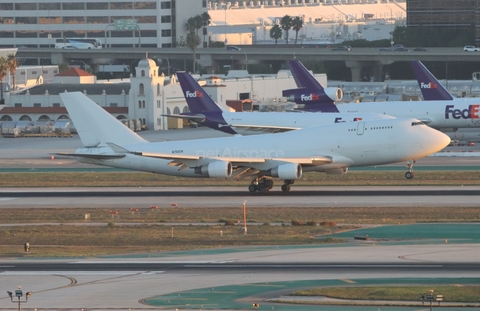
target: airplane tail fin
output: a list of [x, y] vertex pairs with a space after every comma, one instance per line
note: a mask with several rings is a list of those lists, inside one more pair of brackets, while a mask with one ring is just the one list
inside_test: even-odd
[[291, 71], [298, 88], [285, 90], [282, 92], [282, 96], [287, 98], [288, 101], [297, 103], [299, 105], [303, 106], [303, 108], [297, 108], [300, 110], [315, 112], [337, 112], [339, 111], [334, 102], [342, 99], [343, 93], [341, 89], [337, 88], [324, 88], [307, 69], [299, 60], [289, 60], [287, 63]]
[[419, 61], [411, 61], [411, 65], [413, 70], [424, 99], [425, 101], [436, 100], [452, 100], [453, 96], [442, 86], [431, 72]]
[[101, 144], [112, 143], [120, 145], [126, 145], [147, 142], [128, 128], [101, 107], [91, 100], [81, 92], [72, 92], [70, 93], [61, 93], [59, 94], [68, 112], [70, 118], [73, 122], [82, 142], [85, 147], [95, 147]]
[[182, 89], [189, 108], [192, 113], [219, 112], [223, 111], [221, 107], [216, 103], [211, 98], [191, 75], [185, 72], [177, 72], [176, 74]]
[[300, 61], [296, 60], [288, 60], [287, 63], [293, 76], [296, 83], [299, 88], [305, 88], [319, 90], [324, 90], [323, 86], [316, 80], [308, 70]]

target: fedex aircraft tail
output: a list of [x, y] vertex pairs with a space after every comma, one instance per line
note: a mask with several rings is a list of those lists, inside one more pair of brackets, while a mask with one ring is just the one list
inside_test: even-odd
[[287, 63], [298, 87], [297, 89], [284, 90], [282, 94], [289, 101], [291, 101], [303, 106], [305, 108], [299, 108], [299, 110], [325, 112], [339, 112], [333, 101], [341, 100], [343, 96], [342, 90], [338, 88], [324, 88], [305, 67], [302, 63], [296, 60], [289, 60]]
[[101, 107], [91, 100], [81, 92], [72, 92], [70, 93], [61, 93], [59, 94], [67, 110], [70, 117], [73, 122], [82, 142], [85, 147], [96, 147], [101, 144], [110, 143], [121, 145], [126, 145], [147, 142], [128, 128]]
[[452, 100], [453, 96], [443, 87], [429, 70], [419, 61], [411, 61], [411, 65], [424, 99], [425, 101], [436, 100]]
[[176, 74], [182, 89], [189, 108], [191, 113], [199, 113], [197, 114], [208, 112], [221, 112], [223, 111], [211, 98], [191, 75], [185, 72], [177, 72]]

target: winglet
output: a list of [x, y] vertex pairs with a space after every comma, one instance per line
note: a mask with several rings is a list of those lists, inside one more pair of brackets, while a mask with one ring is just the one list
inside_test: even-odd
[[411, 61], [411, 65], [413, 70], [424, 99], [425, 101], [438, 100], [452, 100], [453, 96], [444, 88], [430, 71], [419, 61]]
[[185, 72], [177, 72], [177, 77], [182, 89], [189, 108], [192, 113], [198, 114], [208, 112], [221, 112], [223, 111], [211, 98], [191, 75]]

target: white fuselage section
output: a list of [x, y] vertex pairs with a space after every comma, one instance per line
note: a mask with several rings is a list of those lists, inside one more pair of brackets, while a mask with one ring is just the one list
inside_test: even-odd
[[[186, 141], [150, 143], [141, 143], [121, 146], [132, 152], [160, 153], [175, 156], [199, 156], [200, 160], [194, 161], [196, 166], [207, 164], [216, 158], [255, 158], [269, 160], [262, 163], [249, 163], [247, 166], [263, 171], [275, 168], [285, 159], [292, 158], [300, 158], [331, 157], [332, 163], [304, 167], [305, 170], [318, 171], [324, 171], [342, 168], [359, 166], [378, 165], [421, 158], [444, 148], [451, 141], [446, 135], [428, 127], [413, 119], [389, 119], [372, 121], [350, 122], [313, 127], [284, 133], [237, 137], [232, 137]], [[181, 170], [177, 167], [167, 165], [173, 161], [163, 159], [141, 156], [127, 153], [123, 158], [105, 160], [101, 159], [79, 158], [80, 162], [179, 176], [200, 177], [193, 167]], [[84, 148], [77, 150], [77, 153], [112, 153], [111, 149], [107, 146], [100, 148]]]
[[480, 99], [474, 98], [463, 98], [449, 101], [412, 101], [390, 102], [372, 102], [356, 103], [338, 104], [337, 106], [340, 112], [345, 113], [378, 113], [392, 116], [400, 118], [415, 118], [423, 121], [429, 126], [437, 129], [452, 128], [457, 128], [480, 127]]
[[227, 123], [233, 127], [238, 134], [245, 135], [260, 134], [266, 132], [270, 129], [293, 128], [297, 129], [327, 124], [341, 123], [345, 122], [364, 121], [383, 119], [393, 119], [394, 117], [382, 114], [368, 113], [328, 113], [323, 114], [319, 113], [299, 112], [223, 112], [222, 115]]

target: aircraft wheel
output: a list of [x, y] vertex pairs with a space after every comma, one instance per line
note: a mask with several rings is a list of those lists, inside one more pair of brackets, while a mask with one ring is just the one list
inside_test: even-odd
[[412, 172], [407, 172], [406, 171], [405, 176], [407, 179], [411, 179], [414, 178], [414, 173]]
[[249, 185], [248, 190], [252, 193], [256, 192], [257, 188], [256, 190], [256, 186], [252, 185]]
[[273, 180], [269, 179], [266, 179], [264, 182], [265, 187], [269, 189], [272, 189], [273, 187]]
[[285, 184], [281, 186], [281, 190], [285, 193], [289, 192], [291, 187], [289, 186], [291, 185], [287, 185]]

